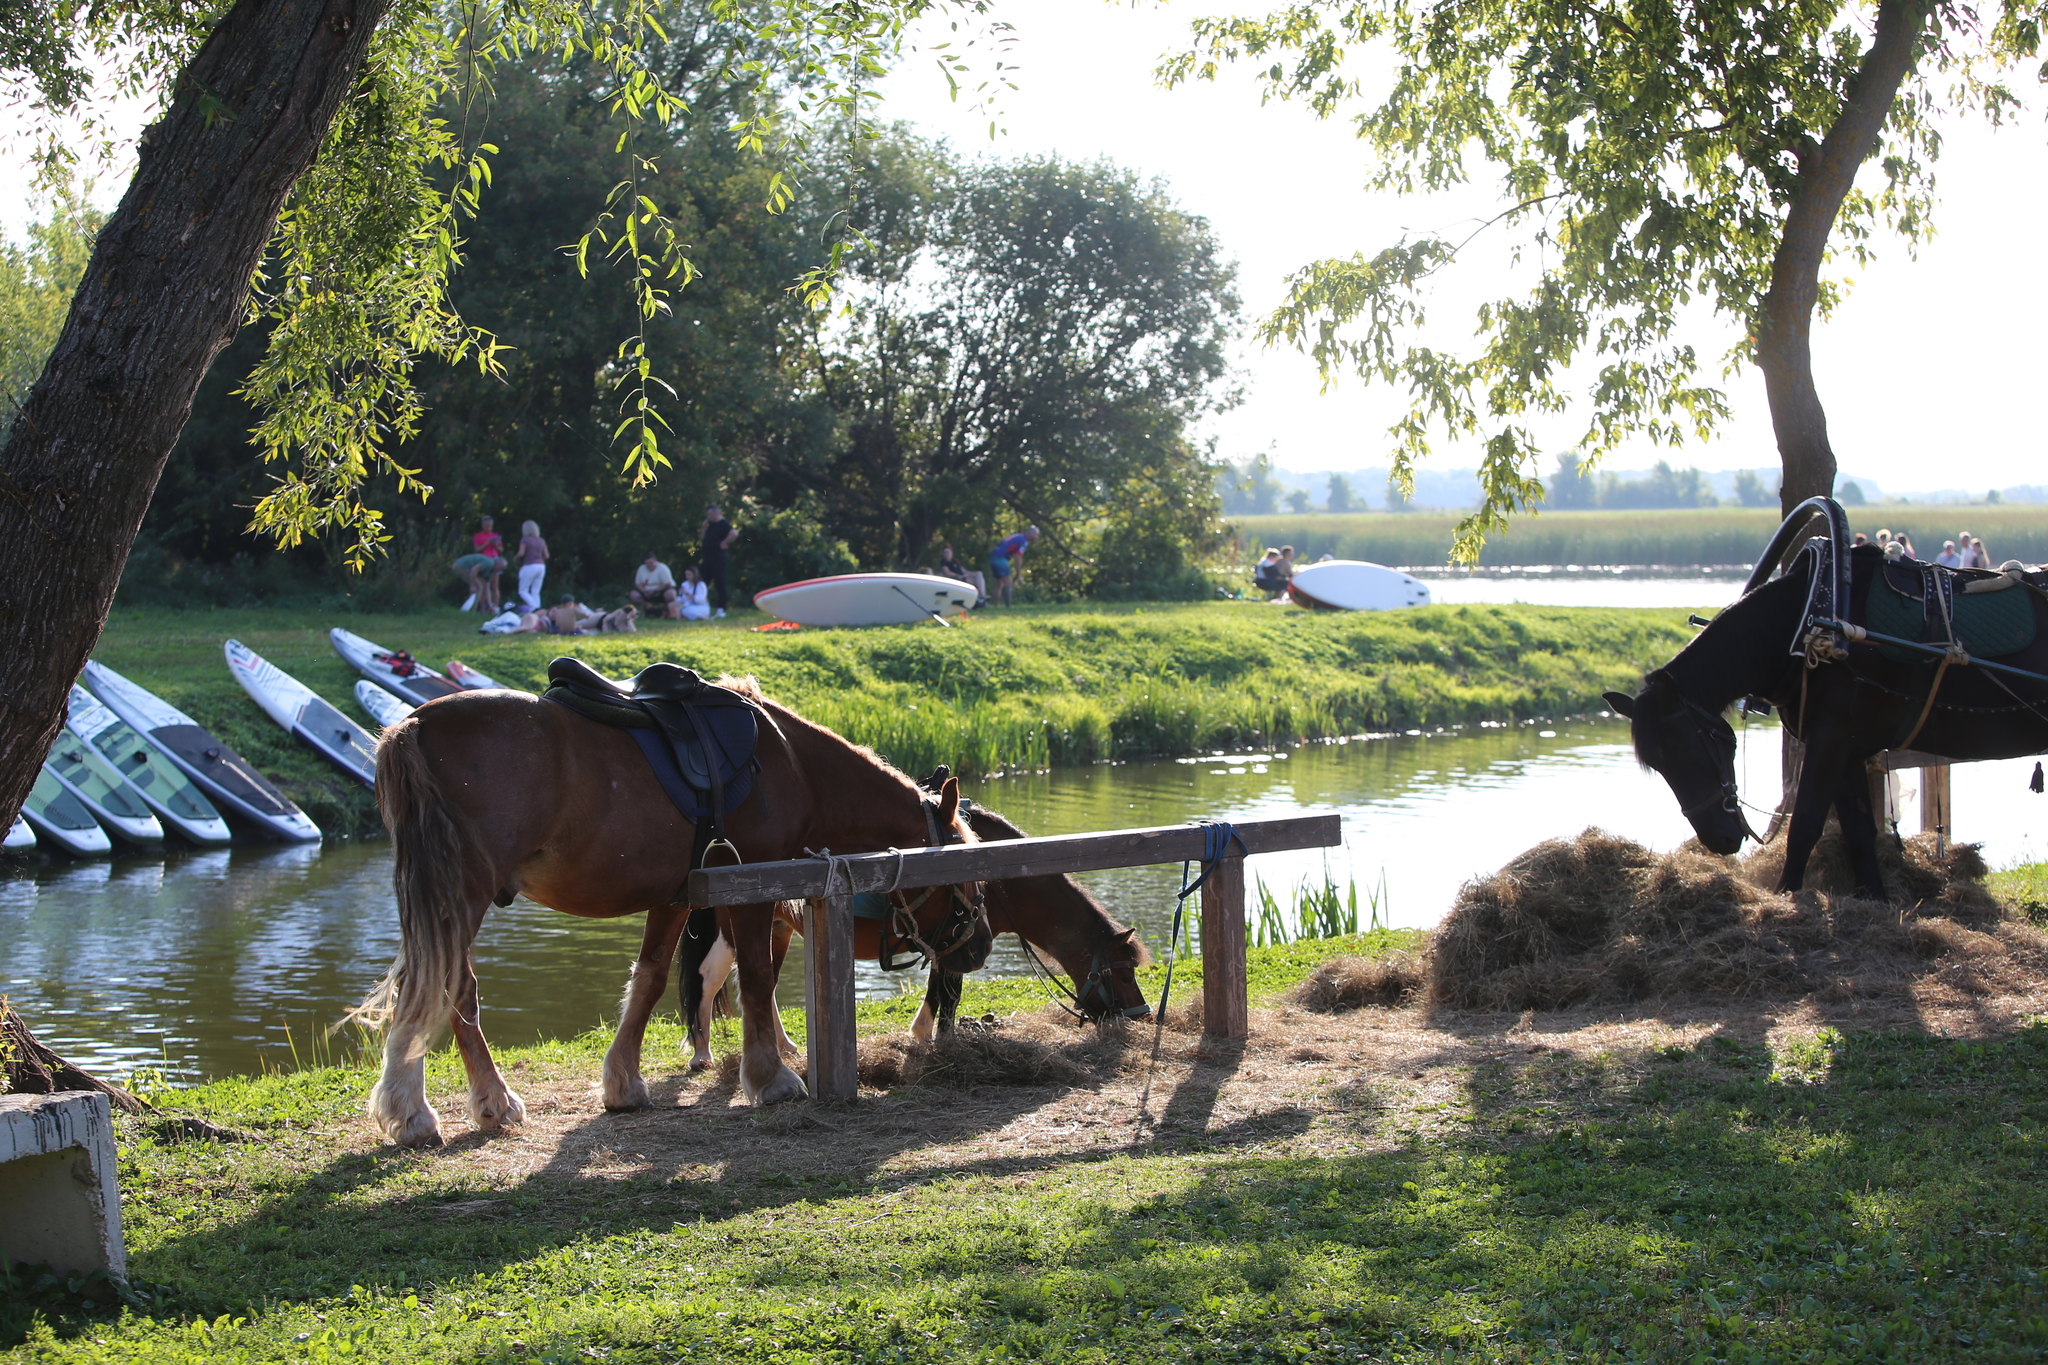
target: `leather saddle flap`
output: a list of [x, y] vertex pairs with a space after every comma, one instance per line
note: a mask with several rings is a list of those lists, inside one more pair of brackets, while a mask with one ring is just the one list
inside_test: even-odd
[[[692, 821], [708, 816], [714, 762], [725, 794], [722, 814], [731, 812], [751, 792], [753, 763], [758, 736], [756, 703], [742, 694], [708, 683], [694, 671], [669, 662], [650, 665], [624, 686], [602, 676], [580, 660], [563, 656], [549, 664], [547, 697], [598, 723], [634, 731], [657, 731], [666, 744], [653, 744], [654, 735], [634, 735], [672, 799]], [[677, 776], [698, 798], [686, 805], [670, 783]], [[672, 758], [674, 770], [664, 773], [663, 758]]]

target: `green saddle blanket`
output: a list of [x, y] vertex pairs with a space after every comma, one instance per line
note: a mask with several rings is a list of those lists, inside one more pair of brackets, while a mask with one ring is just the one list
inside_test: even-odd
[[[1972, 656], [1994, 659], [2022, 651], [2034, 642], [2037, 632], [2032, 590], [2019, 586], [1989, 593], [1965, 594], [1959, 580], [1954, 601], [1956, 633], [1963, 648]], [[1906, 591], [1893, 582], [1890, 575], [1880, 570], [1869, 594], [1864, 625], [1869, 630], [1903, 639], [1940, 644], [1943, 636], [1936, 607], [1932, 613], [1918, 591]], [[1898, 660], [1925, 660], [1933, 656], [1895, 646], [1881, 646], [1884, 656]]]

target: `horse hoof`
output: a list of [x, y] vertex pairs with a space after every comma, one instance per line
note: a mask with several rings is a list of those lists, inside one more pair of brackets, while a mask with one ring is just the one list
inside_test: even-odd
[[484, 1132], [496, 1131], [504, 1127], [515, 1127], [524, 1123], [526, 1109], [520, 1097], [507, 1088], [494, 1095], [473, 1094], [469, 1097], [468, 1112], [473, 1127]]
[[605, 1109], [610, 1112], [624, 1112], [645, 1109], [651, 1106], [650, 1092], [644, 1080], [637, 1077], [630, 1082], [620, 1087], [613, 1093], [607, 1094], [604, 1103]]
[[758, 1106], [766, 1106], [807, 1097], [808, 1091], [803, 1078], [785, 1066], [769, 1084], [754, 1091], [753, 1102]]
[[703, 1058], [693, 1057], [688, 1066], [688, 1070], [693, 1073], [709, 1070], [713, 1064], [709, 1058]]
[[437, 1116], [432, 1110], [428, 1110], [397, 1120], [382, 1116], [378, 1117], [378, 1125], [389, 1143], [400, 1148], [431, 1148], [443, 1145], [443, 1138]]

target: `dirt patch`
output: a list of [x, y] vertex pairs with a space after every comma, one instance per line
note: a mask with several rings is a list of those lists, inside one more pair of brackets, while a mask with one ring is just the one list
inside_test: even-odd
[[1665, 856], [1597, 829], [1539, 845], [1494, 875], [1468, 883], [1430, 943], [1426, 995], [1435, 1007], [1500, 1010], [1539, 1009], [1664, 998], [1789, 997], [1814, 994], [1833, 999], [1904, 992], [1929, 975], [1968, 995], [2030, 992], [2048, 970], [2048, 938], [2007, 912], [1983, 885], [1986, 868], [1973, 845], [1938, 850], [1931, 835], [1886, 845], [1880, 855], [1888, 885], [1903, 888], [1908, 899], [1895, 903], [1862, 900], [1842, 891], [1852, 879], [1841, 839], [1832, 826], [1817, 850], [1808, 882], [1821, 888], [1787, 896], [1770, 890], [1782, 866], [1782, 848], [1773, 843], [1743, 862], [1712, 856], [1692, 842]]

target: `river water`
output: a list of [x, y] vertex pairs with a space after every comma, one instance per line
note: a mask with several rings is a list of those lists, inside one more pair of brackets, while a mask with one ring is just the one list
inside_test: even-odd
[[[152, 1066], [174, 1081], [281, 1066], [315, 1056], [315, 1039], [382, 974], [396, 942], [386, 843], [296, 847], [253, 846], [143, 860], [42, 865], [0, 879], [0, 986], [57, 1050], [108, 1075]], [[1251, 874], [1284, 894], [1306, 877], [1378, 892], [1388, 922], [1426, 927], [1446, 912], [1463, 880], [1490, 872], [1540, 840], [1597, 825], [1665, 850], [1689, 833], [1665, 785], [1636, 768], [1619, 720], [1579, 719], [1353, 739], [1285, 750], [1097, 766], [981, 782], [972, 793], [1034, 834], [1333, 811], [1345, 816], [1341, 849], [1252, 859]], [[640, 921], [586, 922], [523, 902], [491, 913], [478, 947], [478, 968], [490, 1037], [511, 1044], [576, 1033], [607, 1020], [638, 945]], [[2025, 792], [2030, 760], [1955, 769], [1956, 824], [1966, 837], [1983, 841], [1994, 865], [2048, 856], [2048, 800]], [[1155, 946], [1166, 937], [1178, 866], [1093, 874], [1085, 879]], [[1777, 786], [1777, 730], [1752, 727], [1741, 759], [1744, 790], [1764, 802]], [[894, 992], [902, 981], [862, 964], [864, 993]], [[1013, 948], [1000, 946], [992, 971], [1024, 970]]]

